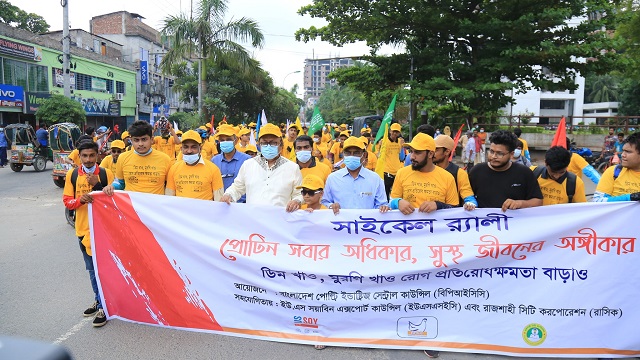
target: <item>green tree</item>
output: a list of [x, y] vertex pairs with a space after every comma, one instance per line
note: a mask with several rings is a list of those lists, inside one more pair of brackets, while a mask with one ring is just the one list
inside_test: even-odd
[[622, 83], [621, 88], [622, 90], [620, 96], [619, 113], [620, 115], [633, 116], [640, 115], [640, 82], [636, 79], [627, 79]]
[[[192, 18], [185, 14], [167, 17], [164, 21], [162, 32], [170, 40], [171, 48], [163, 58], [161, 65], [163, 72], [169, 73], [173, 64], [182, 62], [186, 58], [191, 58], [195, 57], [206, 60], [220, 58], [226, 58], [241, 64], [248, 64], [251, 58], [244, 47], [237, 42], [248, 42], [254, 47], [261, 47], [264, 42], [264, 37], [258, 25], [253, 19], [242, 18], [225, 22], [225, 15], [227, 11], [227, 0], [200, 0], [196, 7]], [[215, 99], [203, 99], [204, 107], [216, 107], [219, 101]], [[202, 76], [200, 80], [203, 94], [207, 94], [207, 76]], [[202, 74], [208, 75], [207, 61], [202, 61]]]
[[184, 132], [198, 128], [203, 122], [199, 116], [196, 112], [177, 112], [170, 115], [168, 120], [172, 122], [176, 122], [178, 125], [180, 130]]
[[590, 103], [609, 102], [616, 102], [619, 98], [619, 80], [614, 76], [610, 74], [603, 75], [590, 77], [585, 80], [586, 96], [586, 102]]
[[7, 1], [5, 0], [0, 0], [0, 21], [14, 27], [29, 31], [38, 34], [48, 32], [50, 27], [44, 19], [43, 17], [34, 13], [28, 13]]
[[[358, 41], [364, 41], [373, 48], [371, 56], [362, 58], [373, 63], [373, 68], [367, 69], [369, 80], [376, 81], [379, 89], [387, 89], [408, 84], [412, 87], [406, 99], [415, 102], [425, 102], [431, 107], [450, 104], [459, 109], [469, 108], [475, 114], [493, 113], [512, 100], [507, 91], [513, 87], [520, 92], [536, 89], [557, 90], [576, 89], [575, 74], [603, 74], [613, 68], [618, 55], [614, 50], [615, 41], [600, 29], [613, 23], [615, 14], [612, 2], [595, 0], [569, 0], [561, 2], [552, 0], [491, 1], [469, 0], [455, 0], [435, 1], [413, 0], [398, 1], [386, 0], [359, 1], [343, 0], [324, 0], [302, 7], [298, 14], [324, 19], [329, 23], [321, 28], [312, 27], [298, 30], [295, 35], [298, 40], [307, 41], [319, 38], [338, 46]], [[376, 52], [383, 45], [403, 47], [406, 52], [387, 56], [377, 56]], [[574, 19], [600, 13], [602, 15], [591, 20], [577, 23]], [[414, 82], [409, 82], [412, 67]], [[595, 61], [582, 61], [587, 58]]]
[[372, 112], [369, 107], [365, 98], [362, 93], [347, 86], [328, 86], [323, 92], [318, 100], [317, 105], [321, 112], [326, 122], [351, 124], [354, 118], [358, 116], [368, 115]]
[[80, 103], [76, 101], [60, 95], [52, 95], [49, 99], [45, 100], [41, 106], [37, 110], [35, 115], [37, 120], [42, 123], [51, 124], [66, 122], [71, 122], [81, 127], [86, 123], [86, 115], [85, 111]]

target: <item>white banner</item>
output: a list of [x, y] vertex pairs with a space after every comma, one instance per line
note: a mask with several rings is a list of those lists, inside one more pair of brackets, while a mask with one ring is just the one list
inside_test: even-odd
[[636, 303], [640, 297], [639, 260], [635, 252], [636, 237], [640, 232], [640, 205], [636, 203], [560, 205], [504, 212], [497, 209], [478, 209], [472, 212], [455, 209], [405, 216], [396, 211], [384, 214], [374, 210], [342, 210], [337, 217], [330, 211], [286, 213], [283, 208], [218, 203], [164, 196], [119, 192], [112, 198], [98, 193], [90, 210], [94, 260], [108, 317], [155, 325], [279, 341], [337, 346], [435, 350], [543, 357], [624, 357], [640, 355], [640, 340], [634, 329], [640, 318]]

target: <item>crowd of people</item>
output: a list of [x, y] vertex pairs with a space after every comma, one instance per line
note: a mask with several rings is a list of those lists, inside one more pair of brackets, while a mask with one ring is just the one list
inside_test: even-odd
[[[392, 123], [387, 137], [376, 145], [370, 128], [362, 128], [360, 137], [354, 137], [345, 124], [332, 129], [328, 126], [313, 134], [305, 134], [307, 130], [293, 123], [287, 130], [269, 122], [255, 134], [255, 122], [241, 128], [223, 123], [214, 131], [206, 125], [194, 130], [176, 131], [164, 117], [153, 126], [146, 121], [136, 121], [111, 146], [111, 154], [97, 165], [98, 146], [92, 137], [79, 139], [76, 154], [71, 159], [75, 167], [67, 173], [63, 200], [67, 208], [76, 210], [76, 232], [95, 295], [94, 304], [84, 312], [84, 316], [94, 316], [93, 326], [103, 326], [107, 320], [101, 305], [91, 259], [87, 204], [93, 201], [91, 191], [102, 191], [109, 196], [120, 190], [193, 198], [227, 203], [266, 204], [284, 208], [287, 212], [329, 210], [336, 214], [342, 209], [376, 209], [382, 212], [397, 210], [406, 215], [416, 212], [430, 212], [456, 207], [471, 211], [477, 208], [500, 208], [504, 211], [540, 206], [587, 201], [582, 176], [587, 176], [598, 185], [592, 201], [602, 202], [640, 200], [640, 133], [634, 133], [620, 143], [620, 164], [607, 170], [601, 177], [582, 157], [560, 146], [551, 147], [545, 154], [544, 164], [532, 166], [527, 142], [520, 137], [521, 131], [496, 130], [488, 136], [483, 127], [476, 127], [461, 138], [462, 168], [449, 160], [456, 149], [455, 141], [445, 133], [437, 135], [432, 125], [421, 125], [410, 142], [404, 142], [401, 125]], [[437, 352], [427, 350], [427, 355], [437, 357]], [[252, 137], [256, 137], [256, 146], [249, 143]]]

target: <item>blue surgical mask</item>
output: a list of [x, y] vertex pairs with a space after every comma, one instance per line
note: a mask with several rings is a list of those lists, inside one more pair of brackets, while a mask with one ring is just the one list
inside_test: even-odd
[[351, 171], [358, 169], [361, 165], [361, 157], [353, 156], [345, 156], [343, 161], [348, 170], [353, 170]]
[[148, 155], [152, 152], [153, 148], [150, 148], [147, 153], [142, 154], [138, 152], [134, 149], [134, 152], [138, 155], [143, 156], [143, 157]]
[[221, 151], [225, 153], [229, 153], [233, 151], [235, 148], [234, 142], [232, 141], [224, 141], [220, 142], [220, 147]]
[[311, 158], [311, 151], [297, 151], [296, 154], [296, 159], [302, 163], [307, 163]]
[[268, 145], [264, 145], [262, 146], [261, 147], [261, 154], [268, 160], [272, 160], [276, 158], [279, 154], [279, 146]]
[[82, 167], [84, 172], [88, 174], [93, 174], [95, 172], [97, 165], [98, 164], [94, 164], [94, 166], [90, 168], [86, 168], [83, 163]]
[[192, 165], [198, 162], [200, 158], [200, 154], [196, 154], [186, 155], [183, 154], [183, 159], [187, 164]]
[[515, 149], [514, 152], [514, 156], [515, 158], [519, 158], [521, 156], [522, 150], [520, 149]]

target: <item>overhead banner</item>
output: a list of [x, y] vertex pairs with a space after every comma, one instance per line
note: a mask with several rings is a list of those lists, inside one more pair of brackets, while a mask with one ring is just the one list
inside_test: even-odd
[[503, 212], [498, 209], [478, 209], [471, 212], [455, 209], [405, 216], [396, 211], [382, 214], [375, 210], [343, 210], [335, 217], [331, 211], [285, 213], [283, 208], [222, 203], [137, 193], [118, 192], [112, 197], [97, 193], [90, 208], [93, 256], [107, 317], [151, 325], [277, 341], [335, 346], [435, 350], [540, 357], [631, 357], [640, 355], [640, 340], [635, 329], [640, 320], [640, 260], [634, 249], [639, 232], [640, 203], [594, 203], [559, 205]]

